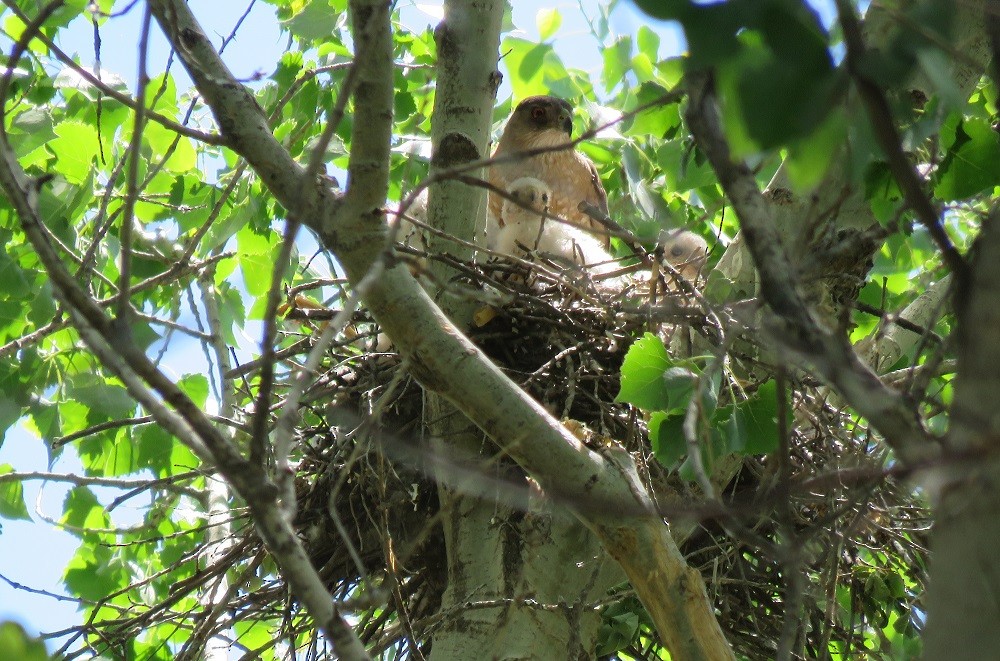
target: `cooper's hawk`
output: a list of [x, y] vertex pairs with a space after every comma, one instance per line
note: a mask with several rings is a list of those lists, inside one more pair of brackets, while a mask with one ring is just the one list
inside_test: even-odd
[[[495, 164], [490, 167], [489, 182], [501, 190], [508, 190], [513, 182], [521, 178], [530, 177], [542, 181], [550, 190], [549, 213], [596, 234], [607, 247], [609, 238], [602, 225], [578, 209], [581, 202], [588, 202], [607, 216], [608, 211], [606, 194], [594, 164], [575, 148], [566, 148]], [[571, 141], [572, 125], [572, 107], [564, 100], [550, 96], [535, 96], [524, 99], [516, 108], [507, 123], [494, 154], [498, 157], [541, 148], [565, 145]], [[505, 225], [503, 196], [491, 191], [489, 195], [489, 211], [501, 228]]]

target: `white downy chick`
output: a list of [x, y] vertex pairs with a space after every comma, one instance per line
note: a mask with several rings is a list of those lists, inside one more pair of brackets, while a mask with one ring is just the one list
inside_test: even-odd
[[497, 229], [493, 248], [496, 252], [517, 257], [525, 257], [527, 253], [534, 253], [566, 262], [579, 267], [585, 267], [597, 274], [605, 274], [617, 269], [618, 265], [613, 256], [603, 248], [599, 240], [577, 228], [554, 220], [546, 220], [543, 214], [547, 209], [552, 194], [549, 188], [543, 181], [530, 177], [523, 177], [513, 182], [507, 191], [514, 200], [504, 199], [501, 214], [504, 220], [504, 226]]
[[699, 276], [707, 275], [702, 272], [707, 260], [708, 245], [705, 239], [696, 233], [683, 229], [661, 232], [660, 243], [663, 248], [664, 259], [678, 271], [685, 279], [694, 284]]

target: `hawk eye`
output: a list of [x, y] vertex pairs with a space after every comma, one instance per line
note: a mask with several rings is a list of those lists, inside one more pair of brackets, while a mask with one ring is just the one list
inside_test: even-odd
[[541, 107], [537, 106], [531, 109], [531, 117], [536, 120], [541, 120], [545, 118], [546, 114], [545, 109]]

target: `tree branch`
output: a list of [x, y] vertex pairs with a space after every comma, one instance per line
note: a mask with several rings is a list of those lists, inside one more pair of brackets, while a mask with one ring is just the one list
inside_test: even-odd
[[859, 20], [852, 5], [846, 0], [837, 0], [838, 12], [847, 50], [846, 63], [867, 111], [874, 130], [874, 135], [887, 159], [889, 167], [906, 200], [907, 204], [914, 212], [942, 253], [944, 260], [954, 275], [956, 286], [956, 297], [960, 304], [965, 295], [969, 273], [968, 264], [955, 247], [945, 231], [940, 219], [940, 214], [924, 190], [919, 176], [903, 150], [900, 136], [887, 101], [882, 91], [865, 71], [864, 59], [866, 50]]
[[882, 384], [874, 373], [863, 364], [845, 338], [836, 336], [816, 321], [796, 287], [798, 278], [771, 217], [770, 206], [762, 195], [749, 168], [743, 163], [734, 161], [723, 133], [709, 75], [702, 73], [689, 75], [690, 93], [686, 119], [701, 148], [707, 156], [736, 212], [745, 241], [760, 275], [761, 294], [774, 315], [768, 322], [774, 335], [809, 364], [879, 431], [902, 459], [919, 463], [937, 450], [921, 426], [914, 410], [903, 396]]

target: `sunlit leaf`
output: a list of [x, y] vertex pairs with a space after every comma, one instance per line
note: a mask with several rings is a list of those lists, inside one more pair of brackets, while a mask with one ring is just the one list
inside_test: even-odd
[[91, 171], [98, 144], [96, 131], [93, 126], [79, 121], [67, 120], [55, 126], [54, 131], [57, 137], [48, 143], [48, 147], [56, 155], [58, 170], [63, 177], [73, 183], [80, 183], [86, 180]]
[[539, 33], [539, 38], [543, 41], [548, 39], [555, 34], [558, 30], [562, 22], [562, 17], [558, 10], [554, 8], [543, 8], [538, 11], [536, 17], [536, 22]]
[[625, 81], [626, 73], [630, 67], [632, 55], [632, 41], [630, 36], [622, 36], [616, 40], [614, 44], [603, 50], [603, 66], [601, 78], [606, 91], [610, 91]]
[[335, 8], [332, 3], [326, 0], [313, 0], [305, 3], [291, 18], [284, 20], [283, 24], [287, 30], [298, 38], [306, 42], [318, 41], [335, 32], [339, 22], [342, 18], [342, 11]]
[[[0, 480], [0, 517], [11, 519], [18, 519], [31, 520], [24, 498], [23, 485], [20, 480]], [[0, 464], [0, 476], [15, 472], [14, 467], [9, 464]]]

